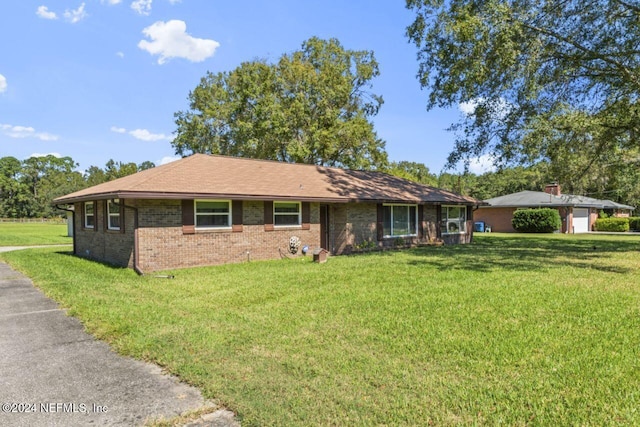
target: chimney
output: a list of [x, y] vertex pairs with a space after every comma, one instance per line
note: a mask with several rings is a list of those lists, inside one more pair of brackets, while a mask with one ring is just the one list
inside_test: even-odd
[[544, 192], [550, 194], [558, 196], [562, 195], [561, 194], [561, 190], [560, 185], [556, 182], [557, 183], [547, 184], [545, 187]]

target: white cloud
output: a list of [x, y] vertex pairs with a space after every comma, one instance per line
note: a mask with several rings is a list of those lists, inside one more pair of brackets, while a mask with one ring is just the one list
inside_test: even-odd
[[101, 3], [106, 3], [110, 5], [116, 5], [120, 3], [121, 3], [122, 0], [101, 0]]
[[169, 3], [173, 5], [174, 4], [181, 3], [182, 0], [169, 0]]
[[119, 51], [120, 52], [116, 52], [116, 56], [121, 57], [119, 58], [124, 58], [125, 54], [124, 56], [124, 53]]
[[479, 102], [476, 99], [461, 103], [458, 106], [459, 110], [464, 114], [468, 116], [473, 114]]
[[43, 141], [54, 141], [59, 139], [59, 137], [55, 135], [49, 133], [43, 132], [38, 132], [32, 127], [19, 126], [15, 126], [7, 124], [0, 124], [0, 130], [3, 134], [12, 138], [35, 138], [39, 139]]
[[130, 7], [138, 13], [138, 14], [147, 16], [151, 13], [152, 0], [136, 0], [132, 2]]
[[84, 2], [77, 8], [79, 9], [71, 10], [65, 10], [64, 15], [65, 19], [69, 22], [73, 24], [74, 24], [80, 21], [88, 16], [84, 9], [85, 8], [85, 4]]
[[38, 7], [36, 12], [37, 16], [38, 16], [44, 19], [53, 20], [58, 19], [58, 17], [55, 12], [51, 11], [49, 11], [47, 6], [42, 5]]
[[145, 129], [137, 129], [127, 132], [137, 139], [145, 141], [157, 141], [162, 140], [173, 141], [173, 137], [170, 135], [160, 134], [156, 134], [152, 133]]
[[2, 93], [6, 91], [7, 89], [7, 81], [5, 77], [1, 74], [0, 75], [0, 93]]
[[137, 139], [144, 141], [158, 141], [162, 140], [171, 141], [175, 138], [170, 135], [161, 134], [157, 133], [153, 133], [146, 129], [137, 129], [129, 131], [121, 127], [113, 126], [109, 129], [113, 132], [123, 134], [127, 133]]
[[493, 115], [493, 119], [501, 120], [505, 118], [511, 109], [511, 105], [503, 98], [498, 98], [497, 100], [493, 100], [489, 102], [484, 98], [480, 97], [471, 100], [467, 102], [459, 103], [458, 107], [461, 112], [467, 116], [473, 115], [479, 104], [483, 103]]
[[50, 152], [52, 153], [32, 153], [29, 157], [29, 158], [36, 157], [45, 157], [49, 155], [51, 155], [57, 158], [61, 158], [63, 156], [59, 153], [55, 152]]
[[488, 172], [492, 172], [496, 170], [494, 163], [495, 157], [489, 154], [486, 154], [476, 158], [470, 159], [469, 164], [469, 171], [475, 174], [479, 175]]
[[157, 162], [158, 165], [162, 165], [178, 160], [179, 160], [183, 157], [177, 156], [166, 156], [161, 159], [161, 160]]
[[193, 62], [200, 62], [214, 55], [215, 51], [220, 45], [217, 41], [198, 38], [195, 38], [186, 33], [186, 22], [179, 20], [171, 20], [166, 22], [159, 21], [144, 29], [143, 32], [152, 41], [142, 40], [137, 44], [139, 48], [147, 51], [153, 55], [159, 55], [158, 64], [164, 64], [168, 59], [175, 58], [183, 58]]

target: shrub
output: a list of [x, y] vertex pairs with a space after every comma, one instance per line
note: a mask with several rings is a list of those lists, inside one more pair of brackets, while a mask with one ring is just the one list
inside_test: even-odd
[[561, 228], [561, 219], [558, 211], [550, 208], [542, 208], [540, 209], [525, 209], [515, 211], [513, 216], [512, 223], [513, 228], [518, 232], [531, 233], [551, 233]]
[[629, 226], [630, 230], [639, 231], [640, 231], [640, 217], [630, 217], [629, 220]]
[[630, 226], [629, 222], [629, 218], [601, 218], [596, 220], [595, 225], [595, 231], [621, 232], [629, 231]]

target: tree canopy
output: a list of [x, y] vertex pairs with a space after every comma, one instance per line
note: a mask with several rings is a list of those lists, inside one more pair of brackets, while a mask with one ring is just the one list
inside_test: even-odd
[[140, 164], [116, 162], [112, 160], [107, 161], [104, 169], [96, 166], [91, 166], [83, 173], [77, 170], [78, 164], [70, 157], [58, 157], [51, 155], [31, 157], [22, 161], [12, 157], [0, 157], [0, 218], [21, 218], [50, 217], [59, 215], [63, 212], [55, 208], [51, 203], [54, 198], [88, 187], [138, 172], [156, 166], [151, 162], [146, 161]]
[[375, 132], [370, 118], [376, 115], [383, 101], [381, 97], [370, 92], [372, 79], [380, 74], [373, 52], [346, 50], [336, 39], [324, 40], [315, 37], [303, 42], [301, 50], [282, 55], [276, 63], [259, 60], [243, 63], [231, 72], [208, 73], [189, 95], [190, 110], [176, 112], [176, 137], [172, 143], [178, 155], [197, 153], [218, 154], [359, 169], [373, 169], [385, 167], [387, 160], [384, 143]]
[[432, 186], [437, 186], [438, 180], [437, 176], [429, 171], [428, 167], [422, 163], [409, 161], [400, 161], [398, 162], [391, 162], [385, 171], [386, 173], [419, 183]]
[[429, 92], [428, 108], [467, 105], [471, 111], [451, 128], [457, 132], [456, 146], [449, 157], [449, 165], [490, 152], [499, 164], [536, 162], [546, 158], [561, 168], [580, 158], [584, 168], [576, 173], [585, 173], [598, 161], [637, 165], [638, 136], [640, 129], [640, 24], [640, 6], [635, 2], [620, 0], [557, 1], [549, 0], [407, 0], [406, 6], [416, 12], [416, 19], [407, 29], [407, 36], [418, 48], [420, 82]]

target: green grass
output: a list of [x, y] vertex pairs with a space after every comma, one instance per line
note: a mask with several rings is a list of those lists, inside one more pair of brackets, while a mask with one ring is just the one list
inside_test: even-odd
[[136, 276], [131, 270], [112, 268], [50, 249], [1, 254], [11, 264], [30, 275], [41, 288], [82, 320], [90, 332], [107, 341], [121, 353], [156, 362], [238, 413], [244, 425], [441, 425], [476, 424], [533, 425], [640, 425], [640, 238], [627, 236], [503, 235], [478, 235], [473, 245], [435, 247], [333, 258], [321, 265], [302, 260], [283, 260], [174, 271], [175, 280]]
[[67, 236], [67, 224], [37, 223], [0, 223], [0, 246], [25, 246], [55, 244], [72, 244], [72, 238]]

